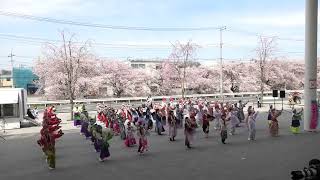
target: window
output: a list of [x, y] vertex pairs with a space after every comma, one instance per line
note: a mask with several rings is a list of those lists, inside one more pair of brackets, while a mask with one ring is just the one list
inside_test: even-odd
[[139, 68], [145, 69], [145, 64], [139, 64]]
[[131, 67], [137, 69], [145, 69], [145, 64], [131, 64]]
[[11, 81], [11, 78], [6, 78], [6, 81]]
[[139, 64], [131, 64], [131, 67], [137, 69], [139, 68]]
[[4, 105], [0, 105], [0, 117], [18, 117], [17, 109], [18, 105], [19, 104], [2, 104]]

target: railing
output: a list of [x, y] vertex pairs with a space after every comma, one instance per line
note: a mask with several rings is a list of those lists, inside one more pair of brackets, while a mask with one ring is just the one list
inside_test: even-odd
[[[130, 103], [128, 104], [146, 101], [147, 97], [123, 97], [121, 98], [112, 98], [90, 99], [82, 99], [74, 100], [75, 103], [83, 103], [87, 104], [96, 103], [117, 103], [115, 104], [122, 103]], [[262, 93], [258, 92], [243, 92], [241, 93], [225, 93], [223, 94], [224, 98], [224, 100], [229, 101], [238, 101], [243, 99], [250, 100], [256, 100], [256, 97]], [[69, 104], [69, 100], [44, 101], [31, 101], [31, 100], [26, 104], [31, 105], [40, 105], [65, 104]], [[193, 94], [191, 95], [185, 95], [186, 98], [207, 98], [211, 100], [221, 100], [221, 94]], [[180, 99], [182, 95], [175, 95], [171, 96], [154, 96], [151, 98], [155, 101], [162, 101], [163, 98], [170, 99], [168, 98], [172, 98], [175, 100]], [[295, 92], [299, 92], [303, 94], [303, 90], [286, 90], [286, 97], [287, 97], [289, 93]], [[267, 91], [263, 93], [264, 97], [270, 97], [271, 95], [272, 97], [272, 91]], [[318, 89], [317, 92], [320, 92], [320, 89]]]

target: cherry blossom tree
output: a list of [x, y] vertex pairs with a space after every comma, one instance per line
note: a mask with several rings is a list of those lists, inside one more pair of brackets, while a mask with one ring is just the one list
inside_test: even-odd
[[169, 60], [173, 62], [172, 63], [174, 69], [177, 75], [178, 75], [176, 81], [180, 82], [182, 97], [184, 99], [185, 91], [187, 68], [196, 65], [193, 62], [195, 58], [195, 54], [197, 47], [198, 49], [197, 45], [189, 41], [185, 44], [183, 44], [178, 41], [174, 44], [173, 45], [173, 49], [169, 57]]
[[[59, 98], [68, 98], [70, 102], [71, 108], [71, 120], [73, 116], [73, 111], [74, 101], [77, 96], [82, 93], [80, 89], [89, 89], [85, 82], [89, 82], [84, 78], [80, 78], [83, 77], [90, 78], [92, 74], [95, 63], [93, 64], [91, 60], [95, 58], [89, 53], [89, 46], [88, 42], [84, 42], [83, 44], [75, 43], [75, 36], [73, 35], [67, 37], [64, 32], [61, 32], [62, 42], [61, 44], [57, 44], [49, 43], [45, 46], [43, 54], [44, 59], [37, 61], [35, 68], [35, 72], [39, 78], [39, 82], [44, 83], [41, 88], [48, 97]], [[86, 88], [81, 88], [81, 83], [82, 85], [86, 84]]]
[[131, 96], [136, 96], [145, 95], [145, 92], [149, 90], [146, 89], [146, 84], [144, 79], [147, 75], [141, 70], [137, 69], [132, 69], [127, 63], [120, 61], [115, 60], [111, 61], [100, 61], [100, 71], [99, 71], [101, 79], [102, 79], [102, 83], [107, 85], [111, 87], [113, 92], [114, 96], [119, 97], [124, 96], [122, 95]]
[[[266, 37], [260, 36], [258, 40], [258, 45], [256, 49], [256, 52], [258, 63], [257, 62], [260, 72], [260, 85], [261, 97], [263, 97], [263, 93], [265, 88], [266, 80], [266, 74], [265, 76], [267, 69], [267, 61], [270, 60], [275, 50], [276, 46], [276, 42], [275, 37]], [[263, 98], [261, 98], [261, 102], [263, 105]]]

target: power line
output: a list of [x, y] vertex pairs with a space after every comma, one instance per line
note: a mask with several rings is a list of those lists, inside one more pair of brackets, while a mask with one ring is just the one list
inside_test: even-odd
[[[166, 45], [162, 44], [128, 44], [123, 43], [121, 44], [107, 43], [103, 43], [99, 42], [89, 41], [91, 44], [101, 46], [106, 46], [110, 48], [142, 48], [146, 49], [159, 48], [163, 48], [165, 49], [172, 48], [172, 45], [170, 44]], [[15, 35], [9, 34], [0, 34], [0, 39], [18, 40], [19, 41], [35, 43], [47, 43], [51, 42], [56, 43], [60, 43], [64, 41], [36, 37], [24, 36]], [[198, 45], [202, 48], [207, 47], [218, 47], [218, 44], [214, 44], [210, 43], [212, 44], [200, 44]], [[85, 42], [74, 41], [75, 44], [82, 44]]]
[[144, 27], [124, 26], [108, 25], [92, 23], [84, 22], [80, 22], [62, 19], [58, 19], [47, 17], [34, 16], [30, 15], [17, 13], [13, 12], [8, 12], [0, 11], [0, 15], [9, 17], [13, 17], [18, 18], [31, 20], [43, 22], [47, 22], [59, 24], [64, 24], [76, 26], [90, 27], [95, 28], [112, 29], [121, 30], [125, 30], [146, 31], [204, 31], [217, 30], [220, 28], [218, 27]]
[[233, 32], [239, 33], [246, 34], [249, 36], [257, 36], [266, 37], [273, 38], [284, 41], [289, 41], [304, 42], [304, 39], [297, 39], [293, 38], [281, 37], [277, 35], [265, 35], [261, 33], [249, 31], [241, 29], [233, 28], [229, 29], [228, 30], [228, 31]]

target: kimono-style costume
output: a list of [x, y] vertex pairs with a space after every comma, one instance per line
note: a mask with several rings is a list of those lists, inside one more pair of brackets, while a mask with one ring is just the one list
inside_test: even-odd
[[213, 111], [214, 123], [214, 129], [219, 130], [221, 128], [220, 126], [221, 122], [220, 124], [221, 119], [221, 115], [222, 115], [220, 110], [217, 110], [217, 109]]
[[100, 152], [101, 151], [102, 143], [102, 133], [99, 129], [102, 129], [98, 127], [100, 126], [98, 124], [93, 130], [92, 137], [93, 135], [94, 143], [94, 147], [96, 152]]
[[80, 115], [81, 123], [82, 121], [81, 128], [81, 134], [85, 135], [86, 138], [89, 138], [90, 136], [90, 134], [88, 130], [89, 123], [89, 119], [87, 111], [83, 111]]
[[177, 126], [178, 128], [182, 128], [183, 126], [183, 109], [178, 106], [177, 106], [176, 110], [175, 114], [176, 112], [176, 116]]
[[278, 122], [277, 117], [280, 116], [281, 112], [276, 112], [278, 113], [272, 114], [272, 118], [271, 123], [269, 128], [270, 134], [271, 136], [275, 137], [279, 135], [279, 126]]
[[113, 129], [112, 127], [115, 136], [119, 135], [120, 133], [120, 127], [119, 123], [117, 119], [116, 118], [113, 122]]
[[55, 139], [52, 134], [48, 131], [45, 131], [44, 138], [44, 142], [43, 147], [44, 145], [43, 149], [47, 157], [47, 160], [46, 160], [50, 169], [54, 169], [55, 167], [56, 162], [55, 161]]
[[80, 126], [81, 125], [80, 112], [78, 108], [79, 107], [74, 107], [73, 111], [74, 113], [74, 126]]
[[244, 121], [243, 120], [245, 119], [244, 111], [243, 110], [246, 104], [239, 103], [238, 120], [239, 118], [240, 123]]
[[127, 147], [131, 147], [135, 145], [136, 144], [136, 140], [134, 136], [134, 130], [132, 126], [130, 125], [132, 124], [128, 124], [127, 131], [126, 135], [127, 135], [126, 137], [125, 144]]
[[153, 116], [153, 118], [156, 122], [155, 131], [159, 134], [157, 135], [161, 135], [161, 133], [165, 131], [165, 130], [162, 124], [161, 117], [159, 114], [160, 113], [154, 113]]
[[185, 119], [185, 125], [184, 123], [185, 130], [184, 128], [185, 140], [185, 146], [188, 146], [186, 147], [191, 148], [191, 146], [193, 142], [195, 131], [195, 130], [197, 127], [197, 125], [195, 121], [189, 118], [187, 119]]
[[100, 153], [100, 156], [99, 161], [101, 161], [101, 162], [107, 159], [110, 155], [109, 149], [110, 145], [108, 141], [112, 139], [113, 135], [113, 133], [111, 129], [107, 128], [102, 130], [102, 137], [101, 141], [102, 141]]
[[295, 134], [299, 133], [300, 129], [300, 122], [302, 119], [303, 110], [302, 110], [299, 112], [293, 111], [292, 118], [291, 127], [291, 131], [294, 135]]
[[123, 140], [127, 139], [126, 138], [126, 131], [124, 123], [121, 119], [119, 123], [120, 129], [120, 138]]
[[225, 140], [226, 140], [228, 136], [228, 132], [227, 127], [226, 120], [222, 120], [221, 118], [221, 127], [220, 131], [221, 141], [224, 145], [225, 144]]
[[237, 126], [240, 122], [237, 116], [238, 112], [239, 111], [233, 110], [230, 112], [229, 111], [230, 121], [230, 127], [231, 125], [230, 131], [230, 135], [234, 135], [235, 134], [235, 130]]
[[137, 135], [139, 138], [139, 145], [138, 152], [141, 154], [148, 150], [148, 144], [146, 134], [146, 130], [143, 124], [141, 123], [139, 123], [138, 128]]
[[169, 135], [170, 141], [174, 141], [175, 136], [176, 138], [177, 132], [177, 126], [175, 118], [173, 115], [169, 115], [168, 117], [169, 131]]
[[256, 120], [258, 113], [259, 112], [255, 112], [254, 114], [249, 115], [248, 119], [248, 123], [249, 135], [248, 140], [255, 140], [256, 128]]
[[209, 124], [208, 115], [205, 113], [203, 113], [202, 122], [202, 127], [204, 134], [205, 132], [206, 137], [208, 137], [209, 131]]
[[271, 124], [272, 118], [272, 114], [271, 110], [273, 109], [269, 109], [268, 114], [267, 121], [268, 119], [268, 123], [269, 129]]
[[146, 125], [147, 123], [147, 128], [148, 130], [152, 130], [153, 128], [153, 121], [151, 120], [151, 116], [150, 112], [148, 112], [145, 117]]

